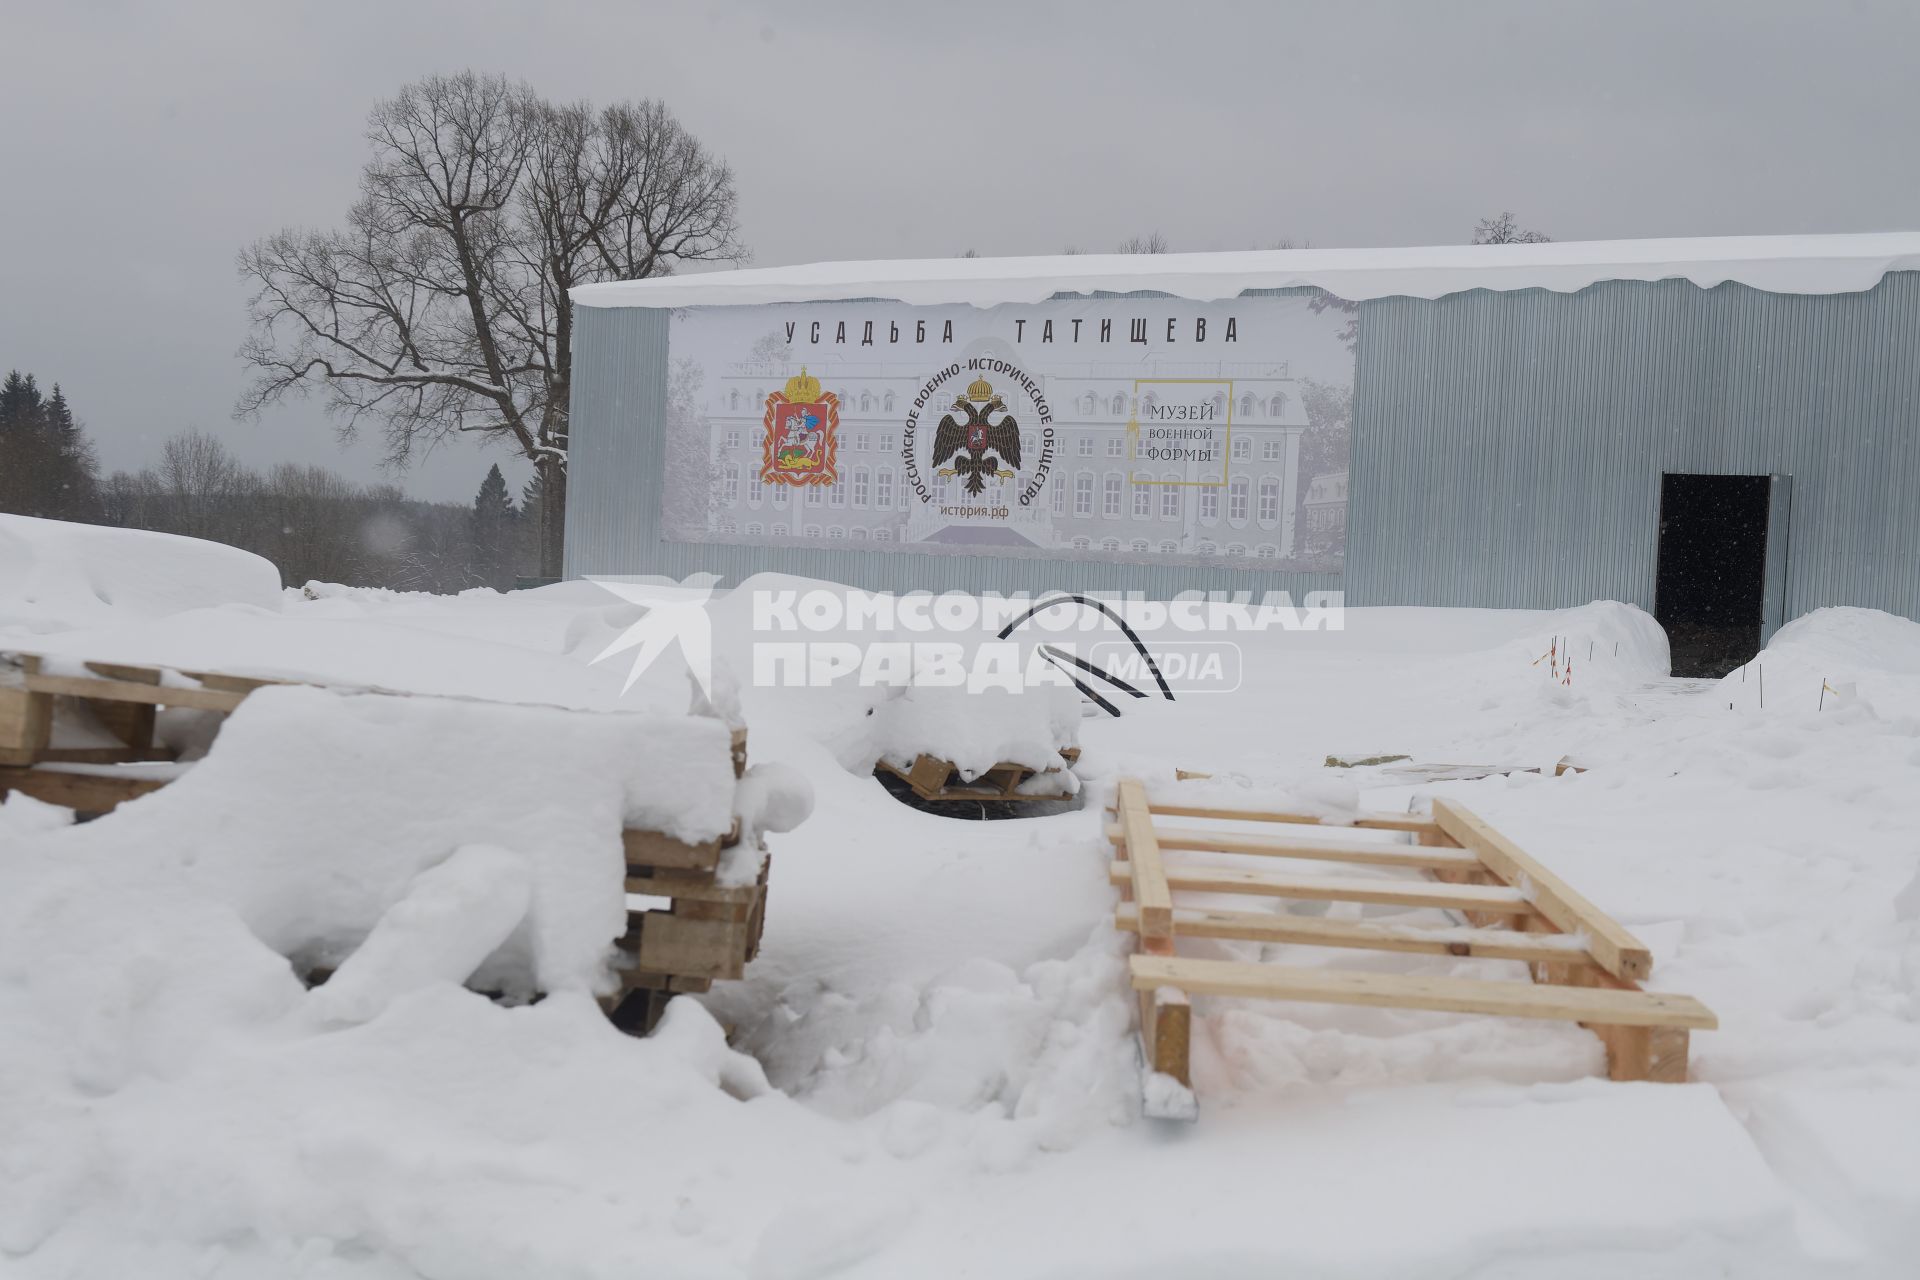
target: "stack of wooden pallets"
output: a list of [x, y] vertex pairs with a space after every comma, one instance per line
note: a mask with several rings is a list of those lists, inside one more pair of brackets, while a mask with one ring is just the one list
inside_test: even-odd
[[[694, 846], [656, 832], [628, 830], [623, 833], [629, 906], [627, 930], [617, 942], [627, 961], [616, 969], [622, 987], [603, 1002], [618, 1025], [641, 1033], [651, 1029], [673, 994], [708, 991], [715, 980], [741, 979], [746, 965], [757, 955], [764, 926], [770, 855], [759, 853], [752, 877], [721, 875], [723, 863], [737, 872], [738, 827], [727, 836]], [[746, 768], [745, 730], [735, 730], [734, 765], [737, 778]]]
[[[93, 816], [165, 785], [185, 768], [154, 740], [157, 708], [180, 707], [225, 715], [257, 689], [286, 681], [208, 672], [102, 663], [83, 663], [84, 674], [50, 674], [36, 654], [0, 655], [0, 797], [13, 790]], [[738, 832], [695, 846], [655, 831], [623, 831], [629, 911], [626, 933], [616, 941], [625, 958], [616, 969], [622, 986], [602, 1001], [621, 1026], [641, 1032], [651, 1028], [674, 993], [707, 991], [715, 980], [738, 979], [757, 952], [764, 923], [769, 861], [766, 854], [737, 878], [722, 874], [722, 866], [738, 871]], [[52, 746], [57, 711], [112, 736], [112, 743], [77, 747]], [[730, 743], [735, 778], [746, 770], [746, 730], [734, 729]]]
[[[1151, 801], [1139, 780], [1121, 780], [1110, 838], [1123, 853], [1110, 872], [1123, 897], [1114, 923], [1139, 937], [1139, 953], [1131, 958], [1131, 981], [1140, 998], [1140, 1031], [1150, 1067], [1190, 1087], [1191, 996], [1213, 995], [1443, 1011], [1578, 1022], [1602, 1039], [1612, 1080], [1684, 1081], [1691, 1031], [1715, 1028], [1715, 1015], [1692, 997], [1642, 990], [1653, 961], [1648, 947], [1502, 834], [1460, 805], [1435, 799], [1432, 816], [1366, 815], [1351, 825], [1360, 832], [1403, 832], [1413, 843], [1389, 843], [1328, 825], [1302, 838], [1158, 825], [1158, 816], [1262, 824], [1319, 824], [1313, 815]], [[1182, 956], [1175, 945], [1182, 939], [1212, 939], [1524, 961], [1533, 982], [1393, 974]], [[1465, 924], [1435, 927], [1183, 906], [1175, 895], [1234, 895], [1431, 908], [1457, 913]], [[1321, 862], [1422, 873], [1414, 876], [1301, 875], [1238, 867], [1188, 865], [1170, 855], [1184, 851]]]

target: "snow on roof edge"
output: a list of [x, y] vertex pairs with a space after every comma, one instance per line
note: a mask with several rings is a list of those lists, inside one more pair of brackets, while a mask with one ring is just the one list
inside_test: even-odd
[[1503, 291], [1536, 288], [1572, 293], [1602, 281], [1688, 280], [1705, 289], [1730, 281], [1774, 293], [1827, 294], [1871, 290], [1888, 271], [1920, 270], [1920, 232], [1651, 239], [1472, 246], [1248, 251], [1154, 255], [1077, 255], [828, 262], [585, 285], [571, 290], [575, 304], [592, 307], [671, 307], [818, 302], [880, 297], [913, 305], [1035, 303], [1061, 293], [1154, 291], [1206, 302], [1234, 297], [1248, 290], [1307, 286], [1353, 301], [1396, 296], [1434, 298], [1478, 288]]

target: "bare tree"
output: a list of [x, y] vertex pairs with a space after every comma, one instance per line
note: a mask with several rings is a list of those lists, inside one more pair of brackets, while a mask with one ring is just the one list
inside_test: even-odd
[[1520, 243], [1543, 243], [1551, 241], [1551, 237], [1539, 232], [1521, 228], [1511, 211], [1504, 211], [1494, 217], [1482, 219], [1476, 226], [1471, 243], [1477, 245]]
[[198, 538], [224, 540], [223, 523], [236, 498], [253, 478], [218, 438], [195, 430], [173, 436], [164, 443], [158, 473], [159, 487], [171, 515], [172, 531]]
[[464, 431], [508, 440], [542, 478], [541, 574], [561, 573], [573, 317], [570, 289], [590, 282], [670, 274], [680, 262], [741, 260], [732, 170], [691, 136], [664, 105], [652, 99], [606, 107], [550, 104], [504, 78], [465, 73], [419, 80], [371, 111], [367, 136], [373, 150], [344, 230], [283, 230], [242, 250], [238, 269], [251, 288], [251, 335], [240, 352], [257, 376], [236, 407], [240, 416], [321, 385], [345, 439], [371, 420], [384, 431], [389, 463], [396, 466]]
[[1116, 252], [1122, 254], [1164, 254], [1171, 251], [1170, 245], [1166, 237], [1160, 232], [1156, 230], [1145, 236], [1134, 236], [1117, 246]]

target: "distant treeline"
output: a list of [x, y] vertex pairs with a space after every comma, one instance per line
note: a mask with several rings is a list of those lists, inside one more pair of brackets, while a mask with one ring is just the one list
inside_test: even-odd
[[316, 465], [279, 464], [261, 473], [242, 465], [219, 439], [194, 431], [166, 440], [156, 465], [101, 477], [96, 453], [57, 384], [44, 395], [33, 377], [15, 371], [0, 384], [0, 512], [179, 534], [238, 546], [273, 561], [288, 586], [316, 581], [445, 593], [483, 586], [506, 589], [538, 568], [539, 491], [538, 478], [527, 485], [517, 506], [497, 465], [489, 470], [472, 505], [410, 500], [397, 485], [362, 485]]

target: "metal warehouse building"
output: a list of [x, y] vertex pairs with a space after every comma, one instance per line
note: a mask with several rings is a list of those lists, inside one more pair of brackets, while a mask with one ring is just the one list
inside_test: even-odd
[[1552, 608], [1612, 597], [1652, 610], [1674, 637], [1676, 670], [1720, 669], [1748, 655], [1782, 622], [1821, 605], [1861, 604], [1920, 619], [1920, 234], [1879, 234], [1431, 248], [825, 264], [591, 286], [577, 290], [567, 548], [568, 575], [786, 572], [883, 589], [1291, 590], [1342, 590], [1348, 603]]

